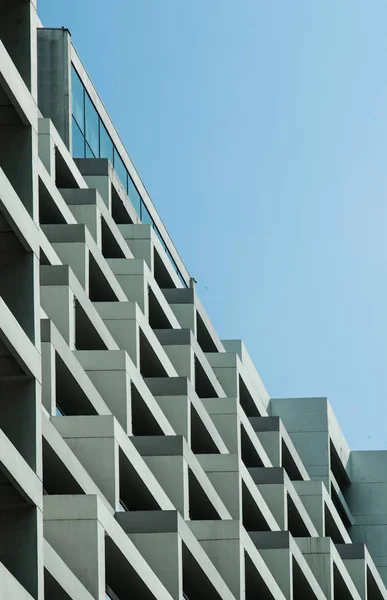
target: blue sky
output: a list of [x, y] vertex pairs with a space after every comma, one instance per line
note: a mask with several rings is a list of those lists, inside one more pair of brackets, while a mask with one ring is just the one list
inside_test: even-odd
[[271, 396], [328, 396], [352, 449], [387, 448], [387, 37], [387, 3], [383, 0], [322, 0], [194, 0], [111, 0], [108, 5], [100, 0], [38, 0], [38, 12], [45, 26], [68, 26], [75, 46], [191, 274], [197, 279], [199, 295], [222, 339], [242, 337]]

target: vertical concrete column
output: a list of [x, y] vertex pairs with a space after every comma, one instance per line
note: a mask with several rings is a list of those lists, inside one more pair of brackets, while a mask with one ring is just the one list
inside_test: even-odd
[[330, 551], [331, 542], [330, 538], [304, 538], [299, 543], [302, 553], [323, 591], [327, 599], [328, 600], [334, 600], [334, 572], [332, 555]]
[[143, 261], [131, 260], [124, 258], [117, 258], [115, 259], [108, 259], [107, 261], [129, 301], [136, 302], [147, 320], [149, 318], [148, 284], [145, 275], [144, 268], [146, 268]]
[[196, 328], [196, 309], [194, 304], [187, 304], [179, 303], [181, 304], [174, 303], [170, 303], [170, 306], [180, 324], [182, 329], [190, 329], [196, 337], [197, 326]]
[[139, 226], [120, 224], [119, 228], [126, 242], [136, 259], [143, 259], [152, 273], [154, 270], [154, 264], [153, 245], [151, 237], [152, 235], [152, 229], [150, 225], [143, 225]]
[[51, 134], [51, 123], [50, 119], [42, 118], [38, 118], [38, 149], [39, 157], [52, 179], [55, 180], [55, 146]]
[[284, 484], [279, 483], [277, 484], [257, 484], [257, 487], [269, 508], [281, 530], [288, 531], [287, 493]]
[[67, 242], [63, 243], [59, 242], [53, 242], [52, 245], [54, 249], [63, 263], [70, 266], [88, 296], [89, 292], [89, 251], [85, 242], [74, 241], [72, 242]]
[[293, 481], [294, 486], [311, 520], [317, 531], [319, 536], [325, 536], [325, 508], [324, 504], [322, 483], [317, 481]]
[[240, 522], [236, 520], [234, 521], [192, 521], [189, 526], [193, 532], [208, 556], [234, 595], [237, 600], [245, 600], [245, 569], [244, 550], [240, 538]]
[[163, 488], [168, 497], [185, 520], [189, 520], [189, 497], [188, 474], [188, 466], [186, 461], [182, 455], [172, 456], [143, 456], [143, 458]]
[[260, 554], [270, 570], [286, 598], [289, 600], [293, 600], [293, 572], [292, 563], [293, 559], [290, 550], [286, 548], [278, 548], [272, 549], [267, 548], [263, 549], [259, 549]]
[[272, 416], [279, 416], [282, 420], [299, 455], [311, 479], [323, 481], [329, 494], [330, 492], [330, 440], [328, 428], [328, 402], [326, 398], [287, 398], [283, 399], [270, 399], [270, 411]]
[[91, 380], [105, 401], [107, 405], [121, 426], [128, 435], [132, 435], [132, 418], [131, 395], [131, 384], [129, 374], [124, 369], [118, 370], [111, 369], [111, 370], [96, 369], [86, 371]]
[[61, 334], [71, 349], [75, 349], [75, 319], [74, 294], [68, 285], [43, 285], [41, 288], [41, 299], [42, 307], [48, 316], [55, 324]]
[[191, 403], [188, 396], [178, 395], [180, 396], [156, 396], [156, 400], [161, 409], [172, 426], [177, 435], [181, 435], [185, 438], [189, 445], [191, 445]]
[[85, 225], [89, 231], [102, 253], [102, 237], [101, 214], [97, 207], [92, 204], [70, 204], [70, 209], [77, 222]]
[[97, 498], [93, 496], [44, 496], [44, 537], [79, 579], [90, 593], [97, 600], [105, 600], [105, 532], [98, 519]]
[[[118, 511], [119, 499], [119, 447], [114, 437], [72, 437], [73, 434], [69, 433], [69, 437], [61, 433], [66, 442], [93, 479], [111, 505]], [[66, 417], [57, 417], [62, 420]]]
[[140, 328], [135, 316], [135, 311], [128, 310], [127, 316], [122, 316], [123, 306], [116, 303], [116, 308], [110, 303], [95, 303], [95, 306], [109, 331], [120, 348], [126, 351], [136, 367], [139, 368], [140, 364]]
[[278, 467], [282, 466], [282, 451], [281, 436], [279, 431], [260, 431], [256, 432], [259, 439], [273, 466], [274, 467]]
[[362, 600], [367, 600], [367, 568], [366, 561], [362, 558], [347, 558], [349, 559], [343, 558], [343, 562], [358, 592]]
[[238, 467], [238, 459], [237, 455], [214, 455], [208, 458], [204, 456], [200, 457], [200, 462], [208, 477], [230, 513], [233, 519], [242, 519], [242, 485], [241, 478]]
[[38, 28], [37, 33], [38, 67], [38, 91], [39, 107], [44, 117], [51, 119], [65, 144], [71, 153], [71, 44], [71, 37], [68, 29], [58, 29]]
[[152, 569], [175, 600], [179, 600], [182, 598], [183, 580], [182, 539], [176, 532], [160, 532], [158, 533], [130, 533], [129, 537], [149, 564]]
[[56, 379], [55, 356], [55, 350], [51, 342], [42, 342], [41, 346], [42, 358], [42, 399], [43, 405], [49, 413], [51, 415], [55, 415], [56, 401]]
[[171, 345], [163, 344], [163, 348], [177, 372], [179, 376], [188, 378], [190, 382], [194, 385], [194, 354], [190, 345]]
[[82, 174], [85, 180], [90, 189], [96, 189], [104, 202], [107, 206], [111, 213], [112, 198], [111, 185], [111, 181], [108, 175], [92, 175]]

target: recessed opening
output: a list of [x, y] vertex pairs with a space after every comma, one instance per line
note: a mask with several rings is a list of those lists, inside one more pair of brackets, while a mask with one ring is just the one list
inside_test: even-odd
[[76, 479], [62, 461], [47, 441], [43, 438], [43, 485], [47, 494], [53, 495], [84, 494], [84, 491]]
[[188, 470], [189, 494], [189, 515], [191, 520], [219, 520], [220, 516], [209, 499], [207, 494], [204, 490], [191, 469]]
[[84, 392], [70, 369], [66, 365], [57, 352], [55, 356], [56, 382], [56, 400], [59, 411], [67, 415], [95, 415], [97, 412], [90, 400]]
[[257, 450], [249, 436], [246, 431], [243, 425], [241, 425], [241, 456], [243, 462], [247, 468], [261, 467], [265, 466], [260, 457]]
[[152, 346], [147, 339], [147, 338], [140, 328], [140, 370], [141, 374], [144, 378], [149, 377], [149, 378], [156, 377], [163, 377], [168, 376], [166, 371]]
[[89, 251], [89, 296], [91, 301], [96, 302], [101, 302], [118, 301], [117, 295], [116, 295], [111, 286], [93, 255]]
[[28, 505], [24, 507], [20, 506], [11, 510], [0, 511], [0, 529], [2, 533], [0, 539], [0, 561], [27, 591], [34, 598], [38, 598], [38, 589], [37, 566], [39, 563], [39, 556], [38, 554], [40, 545], [38, 519], [41, 518], [41, 511], [34, 505]]
[[384, 596], [375, 580], [374, 576], [370, 570], [367, 565], [366, 569], [367, 573], [366, 575], [367, 579], [367, 600], [384, 600], [385, 596]]
[[348, 516], [337, 493], [335, 488], [331, 484], [331, 498], [334, 505], [342, 521], [347, 528], [351, 526], [352, 525]]
[[21, 491], [16, 486], [4, 473], [0, 471], [0, 484], [1, 488], [0, 503], [0, 513], [9, 511], [7, 510], [12, 510], [18, 507], [25, 508], [27, 504], [26, 498], [20, 493]]
[[154, 277], [157, 283], [161, 289], [167, 289], [176, 288], [172, 278], [169, 273], [163, 261], [158, 252], [154, 248]]
[[286, 494], [287, 498], [288, 527], [288, 529], [294, 537], [310, 537], [310, 534], [303, 520], [292, 499], [289, 494]]
[[62, 600], [71, 600], [71, 598], [64, 590], [54, 577], [50, 574], [46, 568], [44, 570], [44, 592], [45, 598], [49, 599]]
[[55, 151], [55, 183], [57, 188], [74, 188], [78, 189], [79, 186], [66, 161], [62, 156], [60, 152], [56, 146]]
[[303, 480], [303, 477], [286, 444], [282, 438], [281, 442], [282, 466], [285, 469], [288, 476], [292, 481]]
[[346, 471], [338, 454], [334, 445], [330, 439], [330, 467], [333, 474], [343, 494], [350, 484], [350, 480]]
[[259, 600], [275, 600], [275, 596], [271, 592], [265, 581], [257, 569], [256, 566], [249, 556], [247, 552], [244, 553], [245, 561], [245, 596], [246, 600], [255, 600], [259, 598]]
[[152, 435], [163, 435], [163, 431], [146, 403], [134, 384], [131, 381], [131, 394], [132, 416], [132, 431], [133, 435], [141, 436]]
[[106, 222], [104, 218], [101, 218], [102, 245], [102, 253], [105, 258], [125, 258], [125, 255], [115, 236]]
[[223, 598], [218, 593], [215, 588], [205, 574], [198, 563], [185, 544], [183, 543], [182, 553], [183, 567], [183, 595], [190, 600], [220, 600]]
[[262, 416], [259, 411], [248, 389], [241, 376], [239, 374], [239, 395], [240, 403], [245, 413], [249, 417], [258, 417]]
[[336, 523], [334, 518], [331, 513], [326, 504], [324, 504], [325, 522], [325, 536], [331, 538], [334, 543], [347, 543], [340, 531]]
[[34, 256], [32, 252], [26, 252], [12, 228], [3, 214], [0, 211], [0, 296], [3, 300], [22, 328], [31, 341], [34, 341], [35, 326], [34, 273]]
[[242, 505], [243, 525], [246, 530], [254, 532], [266, 531], [270, 531], [270, 527], [260, 510], [254, 498], [243, 481], [242, 484]]
[[145, 583], [141, 578], [132, 565], [121, 552], [110, 537], [106, 534], [105, 539], [105, 572], [106, 588], [109, 592], [110, 596], [112, 600], [128, 598], [128, 590], [130, 590], [130, 597], [140, 600], [154, 600], [154, 596], [150, 591]]
[[50, 261], [45, 253], [41, 247], [40, 250], [40, 255], [39, 253], [40, 259], [40, 266], [45, 265], [51, 265], [51, 261]]
[[75, 344], [77, 350], [106, 350], [107, 346], [103, 341], [87, 314], [77, 299], [75, 301]]
[[196, 320], [197, 336], [197, 340], [203, 352], [218, 352], [217, 347], [212, 338], [203, 320], [196, 310]]
[[334, 578], [333, 576], [334, 584], [334, 598], [340, 598], [340, 600], [353, 600], [353, 596], [346, 585], [345, 581], [337, 567], [334, 563]]
[[208, 430], [194, 406], [191, 403], [191, 449], [196, 454], [218, 454], [219, 450]]
[[134, 224], [125, 206], [123, 201], [117, 192], [114, 186], [115, 185], [111, 185], [112, 217], [117, 224]]
[[[33, 215], [33, 163], [32, 156], [33, 146], [32, 127], [22, 122], [11, 101], [4, 89], [0, 83], [0, 166], [15, 192], [31, 216]], [[7, 3], [5, 6], [11, 7], [15, 3]], [[1, 27], [1, 16], [0, 18], [0, 29]], [[14, 33], [14, 26], [11, 31]]]
[[[293, 598], [299, 598], [303, 600], [316, 600], [316, 595], [311, 587], [307, 577], [304, 573], [302, 569], [294, 558], [292, 558], [293, 584]], [[336, 597], [341, 600], [341, 595]]]
[[37, 441], [36, 426], [38, 416], [37, 411], [36, 389], [35, 380], [31, 378], [23, 377], [6, 377], [0, 380], [0, 418], [1, 428], [4, 433], [32, 469], [36, 470], [36, 445]]
[[218, 395], [201, 363], [195, 355], [195, 390], [199, 398], [217, 398]]
[[119, 484], [120, 500], [128, 511], [136, 511], [159, 510], [160, 506], [155, 499], [144, 482], [123, 451], [119, 449]]
[[[25, 377], [25, 373], [15, 358], [10, 352], [6, 345], [0, 340], [0, 387], [1, 385], [1, 380], [4, 379], [6, 380], [10, 378], [21, 377]], [[1, 400], [1, 387], [0, 389], [0, 402]]]
[[167, 317], [158, 300], [150, 287], [148, 287], [149, 297], [149, 323], [152, 329], [172, 329], [172, 325]]
[[65, 224], [66, 220], [62, 214], [56, 203], [49, 192], [41, 179], [39, 177], [39, 221], [42, 225], [49, 224]]

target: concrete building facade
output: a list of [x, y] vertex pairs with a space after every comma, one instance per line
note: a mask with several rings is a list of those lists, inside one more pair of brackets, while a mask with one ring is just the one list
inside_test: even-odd
[[0, 599], [35, 600], [183, 600], [387, 600], [387, 452], [350, 452], [327, 398], [270, 399], [242, 342], [219, 339], [195, 291], [195, 287], [74, 48], [67, 29], [44, 29], [39, 21], [34, 0], [0, 0], [0, 586]]

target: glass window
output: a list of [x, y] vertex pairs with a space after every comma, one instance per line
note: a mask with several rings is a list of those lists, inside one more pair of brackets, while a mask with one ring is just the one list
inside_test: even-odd
[[127, 190], [127, 172], [124, 164], [122, 160], [115, 147], [114, 148], [114, 168], [125, 190], [126, 192]]
[[72, 113], [79, 126], [81, 131], [84, 133], [84, 88], [82, 83], [76, 71], [72, 65]]
[[95, 158], [95, 156], [88, 143], [86, 141], [86, 158]]
[[108, 158], [113, 166], [113, 143], [106, 129], [101, 120], [100, 121], [100, 148], [99, 156], [102, 158]]
[[85, 144], [83, 135], [73, 116], [72, 121], [72, 154], [74, 158], [85, 158]]
[[141, 208], [141, 198], [139, 193], [129, 174], [128, 175], [128, 194], [129, 198], [135, 209], [137, 213], [140, 217], [141, 218], [140, 212]]
[[166, 246], [166, 245], [158, 229], [154, 223], [154, 230], [161, 243], [162, 246], [165, 250]]
[[99, 153], [99, 117], [97, 112], [88, 94], [85, 94], [85, 136], [88, 143], [95, 157], [98, 157]]
[[140, 217], [143, 224], [148, 224], [152, 225], [153, 228], [154, 224], [154, 223], [152, 218], [147, 208], [144, 203], [145, 202], [141, 202], [141, 215]]
[[177, 268], [173, 258], [168, 248], [166, 246], [165, 250], [174, 271], [177, 271]]

